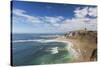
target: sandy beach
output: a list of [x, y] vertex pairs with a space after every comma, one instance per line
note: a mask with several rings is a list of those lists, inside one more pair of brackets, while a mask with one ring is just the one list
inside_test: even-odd
[[93, 60], [91, 60], [91, 56], [93, 52], [94, 48], [95, 50], [97, 46], [96, 47], [96, 43], [90, 40], [80, 40], [76, 38], [77, 39], [73, 38], [67, 38], [64, 36], [59, 36], [57, 39], [57, 40], [62, 41], [66, 41], [72, 43], [73, 46], [70, 47], [77, 53], [74, 53], [74, 58], [72, 62], [83, 62], [94, 61], [97, 59], [93, 58]]

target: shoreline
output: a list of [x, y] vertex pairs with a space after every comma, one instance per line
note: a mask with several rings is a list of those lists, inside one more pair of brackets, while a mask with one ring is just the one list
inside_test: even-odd
[[[70, 48], [72, 51], [69, 51], [73, 53], [71, 54], [74, 54], [74, 58], [72, 62], [86, 62], [91, 61], [90, 59], [91, 55], [93, 51], [96, 47], [96, 44], [95, 43], [91, 43], [87, 41], [88, 42], [77, 40], [79, 39], [67, 38], [64, 36], [60, 36], [57, 38], [55, 39], [59, 41], [59, 42], [63, 41], [61, 42], [65, 41], [67, 43], [71, 43], [67, 45], [71, 45]], [[97, 60], [92, 60], [92, 61], [96, 61]]]
[[[93, 43], [90, 39], [89, 41], [85, 36], [83, 39], [84, 40], [81, 40], [77, 38], [71, 37], [67, 37], [63, 35], [62, 36], [58, 36], [58, 37], [54, 39], [50, 39], [46, 40], [45, 39], [35, 40], [22, 40], [14, 41], [14, 43], [19, 42], [26, 42], [35, 41], [43, 43], [52, 42], [56, 42], [54, 41], [58, 42], [62, 42], [66, 44], [67, 44], [67, 48], [71, 54], [73, 58], [71, 59], [74, 59], [70, 62], [84, 62], [91, 61], [90, 58], [92, 54], [93, 50], [97, 48], [96, 44], [93, 40]], [[81, 35], [80, 34], [80, 36], [81, 36]], [[89, 35], [89, 37], [90, 37], [90, 36]], [[93, 61], [94, 61], [94, 60], [93, 59]]]

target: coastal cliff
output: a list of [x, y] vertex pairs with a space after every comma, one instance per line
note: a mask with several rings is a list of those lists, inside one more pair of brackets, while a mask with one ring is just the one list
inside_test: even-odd
[[68, 41], [72, 43], [73, 44], [72, 49], [74, 49], [77, 53], [78, 54], [74, 57], [73, 62], [83, 62], [92, 61], [96, 61], [97, 59], [97, 31], [93, 31], [83, 30], [79, 30], [77, 31], [72, 31], [68, 33], [61, 37], [56, 38], [59, 40], [61, 40]]

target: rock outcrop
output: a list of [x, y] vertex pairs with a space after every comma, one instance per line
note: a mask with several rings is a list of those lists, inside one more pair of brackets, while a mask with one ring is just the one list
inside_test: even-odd
[[72, 31], [66, 34], [65, 33], [66, 40], [68, 40], [72, 42], [74, 46], [73, 45], [73, 49], [74, 49], [79, 53], [79, 57], [73, 61], [77, 62], [81, 62], [82, 60], [82, 62], [87, 61], [96, 61], [97, 59], [97, 31], [93, 31], [83, 30], [79, 30], [77, 31]]

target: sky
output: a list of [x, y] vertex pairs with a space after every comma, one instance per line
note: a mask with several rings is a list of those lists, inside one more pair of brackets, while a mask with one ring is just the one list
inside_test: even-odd
[[36, 2], [20, 1], [12, 1], [11, 4], [12, 4], [11, 6], [12, 10], [11, 8], [12, 20], [12, 32], [15, 33], [64, 33], [69, 31], [80, 30], [86, 28], [89, 30], [97, 30], [97, 6], [93, 5], [80, 5], [70, 4], [66, 4], [50, 3], [46, 3]]

